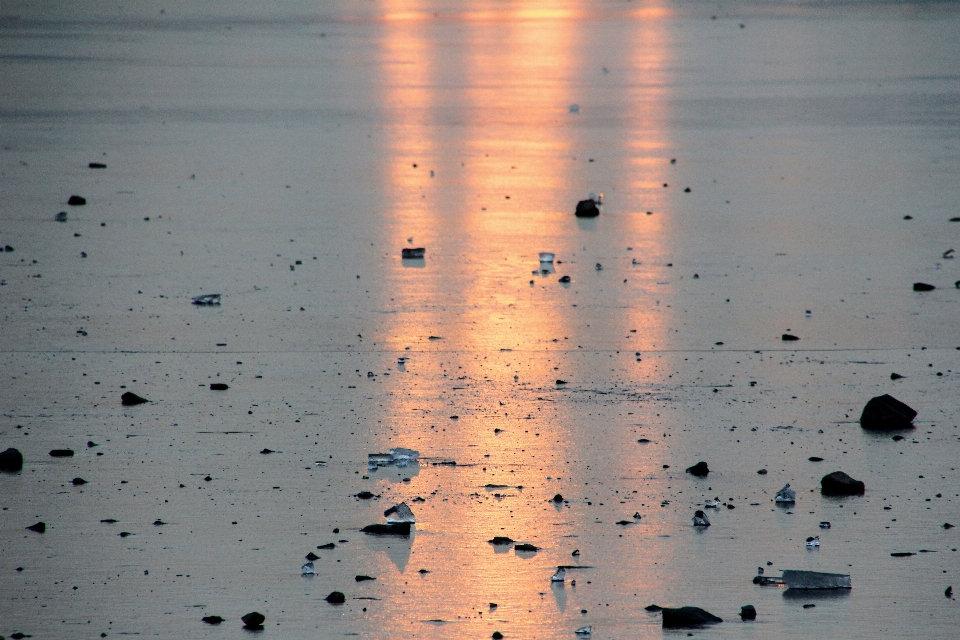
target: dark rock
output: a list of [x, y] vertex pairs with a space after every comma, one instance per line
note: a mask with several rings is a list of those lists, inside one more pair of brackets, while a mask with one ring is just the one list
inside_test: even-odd
[[658, 612], [662, 611], [663, 608], [655, 604], [651, 604], [647, 606], [644, 609], [649, 612]]
[[21, 632], [15, 632], [10, 636], [11, 640], [21, 640], [24, 638], [29, 638], [33, 637], [32, 635], [23, 633]]
[[942, 525], [942, 528], [947, 529], [947, 530], [950, 529], [954, 528], [954, 524], [953, 526], [952, 524], [947, 522]]
[[274, 450], [272, 450], [268, 448], [265, 448], [260, 451], [261, 454], [269, 454], [274, 453]]
[[8, 448], [8, 449], [0, 453], [0, 471], [6, 471], [11, 472], [20, 471], [23, 466], [23, 457], [20, 451], [15, 448]]
[[769, 472], [765, 469], [761, 469], [757, 471], [757, 474], [761, 475], [765, 475]]
[[913, 283], [913, 291], [918, 292], [923, 292], [932, 291], [937, 288], [933, 285], [928, 284], [920, 282]]
[[5, 245], [3, 250], [6, 252], [13, 252], [14, 250], [14, 248], [13, 247], [9, 245]]
[[893, 372], [889, 375], [891, 380], [896, 380], [904, 378], [904, 376], [900, 374]]
[[615, 524], [623, 526], [632, 524], [635, 522], [626, 520], [620, 520], [622, 521], [617, 521]]
[[357, 498], [365, 500], [374, 498], [374, 493], [365, 490], [360, 492], [356, 495]]
[[76, 206], [85, 205], [86, 203], [86, 199], [80, 196], [76, 195], [71, 195], [68, 200], [68, 205]]
[[341, 604], [345, 603], [345, 595], [341, 592], [337, 591], [333, 591], [324, 599], [331, 604]]
[[125, 538], [135, 534], [130, 533], [132, 532], [123, 531], [118, 534], [118, 535], [123, 538]]
[[225, 619], [219, 616], [207, 616], [202, 618], [202, 622], [213, 625], [218, 625], [225, 621]]
[[953, 591], [952, 586], [948, 586], [945, 590], [944, 593], [945, 597], [950, 598], [952, 599]]
[[822, 495], [837, 496], [862, 495], [865, 493], [865, 484], [861, 481], [856, 480], [840, 470], [826, 475], [821, 480], [821, 491]]
[[514, 546], [515, 551], [522, 551], [535, 552], [540, 550], [540, 548], [528, 543], [521, 543]]
[[54, 217], [55, 221], [60, 222], [67, 222], [68, 218], [68, 215], [66, 211], [62, 211], [57, 213]]
[[162, 526], [168, 524], [160, 519], [158, 519], [151, 523], [155, 526]]
[[109, 519], [103, 519], [99, 521], [102, 523], [106, 523], [111, 524], [116, 523], [119, 521], [118, 520], [111, 518], [107, 518]]
[[425, 254], [425, 248], [402, 248], [402, 259], [420, 259], [424, 258]]
[[904, 436], [900, 435], [894, 435], [892, 438], [893, 441], [901, 441], [905, 439]]
[[703, 626], [703, 625], [719, 623], [724, 620], [698, 607], [688, 607], [672, 608], [662, 608], [662, 628], [687, 628]]
[[912, 421], [917, 416], [917, 412], [902, 402], [889, 395], [885, 394], [871, 399], [865, 406], [860, 417], [860, 423], [863, 428], [874, 430], [886, 430], [912, 428]]
[[30, 530], [41, 534], [45, 532], [46, 526], [44, 522], [41, 521], [25, 528], [28, 530]]
[[746, 605], [741, 608], [740, 616], [743, 621], [750, 620], [755, 620], [757, 616], [756, 608], [752, 605]]
[[210, 482], [211, 480], [212, 482], [212, 477], [208, 475], [204, 477], [204, 481]]
[[803, 607], [805, 609], [815, 608], [816, 606], [816, 605], [812, 603], [807, 603], [809, 604], [804, 604]]
[[355, 576], [355, 581], [358, 582], [376, 580], [376, 578], [370, 576], [364, 575], [359, 575]]
[[229, 388], [227, 384], [223, 383], [211, 383], [209, 389], [219, 391], [224, 391]]
[[907, 557], [916, 555], [916, 553], [912, 552], [892, 552], [890, 555], [893, 557]]
[[[321, 550], [334, 549], [336, 545], [333, 542], [318, 546], [317, 548]], [[336, 529], [335, 532], [339, 532]]]
[[498, 631], [495, 631], [492, 635], [493, 640], [500, 640], [504, 637], [503, 634]]
[[558, 493], [552, 498], [552, 502], [559, 503], [563, 501], [563, 497], [562, 495]]
[[50, 457], [70, 457], [74, 456], [74, 451], [69, 449], [54, 449], [49, 452]]
[[684, 193], [691, 193], [691, 189], [692, 188], [688, 187], [683, 190]]
[[575, 213], [575, 217], [595, 217], [599, 216], [600, 211], [596, 202], [592, 199], [588, 199], [577, 202]]
[[362, 528], [361, 532], [374, 535], [386, 535], [409, 536], [411, 529], [411, 523], [405, 523], [373, 524]]
[[504, 536], [496, 536], [487, 542], [494, 545], [504, 545], [513, 544], [514, 540], [508, 537]]
[[569, 275], [565, 275], [561, 277], [557, 280], [561, 283], [570, 283], [571, 279]]
[[784, 333], [781, 337], [782, 342], [783, 341], [798, 341], [799, 337], [789, 334]]
[[242, 616], [241, 621], [244, 623], [245, 627], [252, 628], [260, 628], [265, 620], [265, 615], [255, 611]]
[[78, 477], [75, 477], [72, 481], [72, 485], [78, 486], [83, 485], [87, 483], [87, 481], [82, 478]]
[[121, 399], [122, 405], [127, 406], [131, 406], [149, 402], [148, 400], [137, 395], [131, 392], [126, 392], [122, 394]]
[[103, 163], [97, 162], [90, 162], [88, 165], [89, 168], [94, 169], [103, 169], [107, 168], [107, 165]]
[[556, 385], [563, 385], [567, 384], [567, 380], [557, 379], [555, 382]]
[[824, 461], [822, 457], [815, 456], [811, 456], [807, 459], [812, 462], [817, 462]]
[[87, 447], [90, 448], [96, 447], [100, 445], [92, 441], [88, 441], [87, 443]]
[[701, 461], [696, 464], [686, 469], [686, 472], [698, 477], [706, 477], [709, 473], [709, 469], [707, 463], [703, 461]]
[[312, 552], [310, 552], [304, 557], [309, 561], [314, 561], [320, 558], [320, 556], [318, 556]]

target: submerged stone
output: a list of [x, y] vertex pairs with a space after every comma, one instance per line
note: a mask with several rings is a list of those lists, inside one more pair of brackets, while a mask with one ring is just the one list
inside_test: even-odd
[[722, 619], [698, 607], [685, 606], [678, 608], [663, 608], [662, 613], [662, 628], [686, 628], [697, 627], [709, 624], [723, 623]]

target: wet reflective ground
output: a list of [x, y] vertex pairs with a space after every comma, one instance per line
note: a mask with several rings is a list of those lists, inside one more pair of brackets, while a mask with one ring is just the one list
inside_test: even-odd
[[[0, 248], [0, 338], [0, 447], [23, 451], [24, 471], [0, 477], [0, 635], [85, 638], [127, 634], [213, 638], [237, 636], [241, 614], [259, 610], [269, 637], [459, 637], [572, 638], [574, 629], [592, 624], [595, 638], [676, 638], [644, 605], [700, 605], [726, 621], [693, 635], [706, 638], [951, 637], [960, 615], [943, 589], [959, 585], [958, 502], [959, 266], [943, 253], [960, 245], [960, 97], [960, 14], [954, 4], [681, 4], [662, 2], [379, 2], [198, 7], [146, 2], [118, 9], [96, 1], [62, 9], [17, 2], [0, 7]], [[792, 594], [750, 583], [760, 564], [770, 576], [788, 568], [850, 573], [854, 589], [842, 595]], [[867, 399], [890, 392], [920, 413], [904, 440], [864, 431], [856, 421]], [[358, 531], [400, 500], [410, 503], [418, 522], [410, 539], [370, 537]], [[863, 498], [821, 498], [818, 479], [838, 468], [867, 483]], [[367, 470], [367, 454], [400, 446], [421, 451], [420, 465]], [[573, 206], [592, 191], [605, 194], [598, 219], [576, 219]], [[693, 511], [715, 496], [724, 504], [705, 531], [691, 527]], [[542, 547], [528, 554], [487, 544], [497, 534]], [[775, 508], [772, 496], [788, 481], [799, 495], [793, 508]], [[298, 570], [310, 550], [320, 556], [312, 579]], [[191, 306], [201, 293], [222, 293], [221, 306]], [[574, 565], [562, 587], [548, 580], [558, 565]], [[122, 392], [135, 391], [151, 403], [121, 407]], [[707, 479], [683, 473], [700, 459], [711, 466]], [[426, 247], [424, 260], [400, 260], [402, 248]], [[758, 621], [741, 624], [737, 612], [755, 604]], [[347, 594], [342, 607], [323, 601], [333, 589]], [[228, 618], [219, 628], [199, 622], [207, 614]], [[554, 265], [539, 265], [541, 250], [556, 253]], [[914, 293], [913, 282], [933, 283], [935, 292]], [[72, 448], [73, 458], [51, 458], [54, 448]], [[821, 535], [819, 551], [803, 547], [810, 535]], [[71, 193], [87, 197], [86, 206], [67, 206]], [[42, 519], [44, 535], [23, 530]]]

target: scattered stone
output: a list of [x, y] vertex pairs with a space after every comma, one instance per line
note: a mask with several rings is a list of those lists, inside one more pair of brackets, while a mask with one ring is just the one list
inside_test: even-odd
[[905, 439], [905, 437], [901, 435], [894, 435], [892, 438], [893, 441], [901, 441]]
[[649, 612], [658, 612], [662, 611], [663, 608], [655, 604], [651, 604], [647, 606], [644, 609]]
[[752, 605], [746, 605], [741, 608], [740, 614], [741, 620], [745, 621], [750, 620], [755, 620], [757, 616], [756, 608]]
[[265, 620], [265, 616], [258, 612], [251, 612], [241, 617], [241, 620], [246, 628], [253, 629], [262, 628], [262, 625]]
[[706, 477], [709, 473], [709, 469], [707, 463], [703, 461], [701, 461], [696, 464], [686, 469], [686, 472], [698, 477]]
[[74, 456], [74, 451], [70, 449], [54, 449], [49, 452], [50, 457], [70, 457]]
[[54, 220], [58, 222], [67, 222], [68, 218], [68, 215], [66, 211], [62, 211], [55, 214]]
[[622, 521], [617, 521], [615, 524], [623, 526], [627, 525], [634, 524], [634, 522], [626, 520], [620, 520]]
[[864, 495], [865, 491], [865, 484], [861, 481], [856, 480], [840, 470], [826, 475], [821, 480], [821, 491], [822, 495], [837, 496]]
[[935, 290], [936, 286], [925, 283], [919, 282], [913, 283], [913, 291], [918, 292], [926, 292]]
[[194, 297], [190, 300], [192, 304], [200, 306], [213, 306], [221, 304], [221, 294], [203, 294]]
[[819, 462], [825, 460], [821, 457], [817, 456], [812, 456], [808, 458], [809, 461], [814, 462]]
[[560, 277], [558, 281], [561, 283], [570, 283], [572, 278], [568, 275], [563, 275], [565, 276]]
[[341, 592], [337, 591], [333, 591], [324, 599], [331, 604], [341, 604], [345, 603], [345, 595]]
[[492, 635], [493, 640], [502, 640], [503, 636], [503, 634], [498, 631], [495, 631]]
[[87, 483], [87, 481], [80, 477], [75, 477], [72, 481], [73, 486], [78, 486], [83, 485]]
[[714, 624], [723, 622], [722, 619], [698, 607], [684, 606], [686, 607], [674, 608], [667, 607], [662, 609], [662, 628], [688, 628], [699, 627], [708, 624]]
[[832, 524], [828, 521], [821, 521], [818, 526], [822, 529], [830, 529]]
[[[331, 542], [332, 543], [327, 543], [323, 545], [319, 545], [316, 549], [323, 550], [333, 549], [337, 546], [335, 544]], [[336, 534], [339, 531], [335, 531]]]
[[892, 552], [890, 555], [893, 557], [907, 557], [916, 555], [916, 553], [912, 552]]
[[0, 453], [0, 471], [14, 472], [22, 470], [23, 464], [23, 457], [20, 451], [15, 448], [8, 448], [8, 449]]
[[358, 498], [364, 500], [372, 499], [375, 496], [372, 492], [364, 490], [355, 495]]
[[225, 621], [225, 619], [219, 616], [207, 616], [202, 618], [202, 622], [213, 625], [218, 625]]
[[355, 576], [355, 581], [358, 582], [376, 580], [376, 578], [370, 576], [364, 575], [359, 575]]
[[904, 376], [900, 374], [893, 372], [889, 375], [891, 380], [896, 380], [904, 378]]
[[123, 538], [125, 538], [135, 534], [125, 531], [123, 531], [118, 534], [118, 535]]
[[402, 252], [402, 259], [420, 259], [424, 258], [425, 254], [425, 248], [421, 247], [419, 248], [403, 248], [401, 254]]
[[791, 334], [784, 333], [781, 337], [782, 342], [783, 341], [798, 341], [799, 339], [800, 338]]
[[265, 448], [260, 451], [260, 454], [265, 454], [263, 455], [274, 453], [275, 451], [268, 448]]
[[150, 401], [134, 393], [130, 392], [124, 392], [121, 397], [121, 401], [122, 405], [127, 406], [132, 406], [142, 404]]
[[803, 605], [803, 609], [806, 609], [815, 608], [816, 605], [811, 603], [809, 603]]
[[28, 530], [30, 530], [41, 534], [45, 532], [46, 526], [44, 522], [41, 521], [25, 528]]
[[944, 593], [945, 597], [952, 599], [953, 591], [952, 586], [948, 586], [945, 590]]
[[871, 399], [864, 407], [860, 420], [861, 427], [866, 429], [877, 430], [907, 429], [913, 427], [912, 422], [917, 415], [916, 411], [902, 402], [889, 395], [885, 394]]
[[558, 493], [551, 500], [555, 503], [559, 503], [563, 502], [563, 497], [562, 495]]
[[312, 552], [310, 552], [304, 557], [309, 561], [314, 561], [320, 559], [320, 556], [317, 555]]
[[794, 490], [790, 488], [790, 484], [788, 482], [782, 489], [778, 491], [775, 497], [775, 503], [784, 504], [794, 503], [796, 499], [796, 494]]
[[496, 536], [487, 542], [494, 545], [509, 545], [514, 543], [515, 541], [509, 537], [503, 536]]
[[118, 520], [111, 518], [107, 518], [109, 519], [103, 519], [99, 521], [102, 523], [106, 523], [111, 524], [116, 523], [119, 521]]
[[765, 475], [769, 472], [765, 469], [761, 469], [757, 471], [757, 474], [761, 475]]
[[591, 198], [577, 202], [575, 213], [575, 217], [583, 217], [590, 218], [599, 216], [600, 211], [598, 207], [598, 203]]
[[71, 195], [68, 200], [68, 205], [75, 206], [80, 206], [86, 204], [86, 199], [80, 196], [76, 195]]
[[397, 523], [395, 524], [374, 524], [364, 527], [359, 531], [373, 535], [386, 535], [409, 536], [411, 529], [411, 523]]
[[541, 548], [529, 543], [519, 543], [514, 546], [514, 551], [520, 551], [535, 552], [540, 550]]
[[693, 526], [706, 527], [711, 526], [709, 521], [705, 513], [701, 510], [697, 510], [692, 518]]
[[551, 577], [551, 582], [564, 582], [566, 575], [566, 568], [562, 566], [559, 566], [556, 571]]
[[228, 385], [224, 383], [210, 383], [210, 389], [216, 391], [224, 391], [229, 389]]
[[107, 165], [103, 163], [97, 162], [90, 162], [87, 166], [91, 169], [106, 169]]
[[89, 448], [91, 448], [99, 446], [100, 445], [92, 441], [88, 441], [86, 446]]
[[567, 384], [567, 380], [557, 379], [555, 382], [556, 385], [563, 385]]
[[947, 522], [943, 524], [942, 527], [943, 528], [948, 530], [954, 528], [954, 527], [955, 526], [950, 523]]

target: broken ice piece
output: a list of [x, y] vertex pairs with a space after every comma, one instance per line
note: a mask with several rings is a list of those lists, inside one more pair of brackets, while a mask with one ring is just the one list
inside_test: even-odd
[[564, 582], [566, 575], [566, 569], [560, 565], [555, 573], [551, 578], [551, 582]]
[[402, 259], [420, 259], [424, 258], [425, 252], [425, 248], [402, 248]]
[[782, 489], [778, 491], [775, 498], [775, 502], [779, 504], [794, 503], [796, 498], [796, 494], [794, 490], [790, 488], [790, 484], [788, 482]]
[[301, 571], [302, 575], [315, 575], [315, 569], [314, 564], [311, 560], [311, 562], [304, 563], [301, 567]]
[[381, 466], [388, 466], [393, 463], [393, 456], [389, 453], [373, 453], [368, 455], [368, 467], [372, 469]]
[[221, 294], [204, 294], [196, 296], [191, 299], [191, 303], [195, 305], [206, 306], [221, 305]]
[[409, 462], [417, 460], [420, 454], [419, 451], [405, 448], [395, 448], [390, 450], [390, 454], [397, 465], [402, 467], [407, 465]]
[[410, 523], [415, 523], [415, 517], [411, 509], [404, 501], [398, 504], [385, 511], [384, 514], [389, 524]]
[[583, 637], [587, 637], [591, 636], [592, 632], [592, 626], [583, 627], [576, 629], [574, 633], [578, 636]]
[[710, 526], [710, 523], [704, 512], [701, 510], [697, 510], [692, 518], [693, 526], [698, 526], [703, 527]]
[[831, 523], [828, 521], [821, 521], [818, 526], [822, 529], [827, 529], [831, 528]]
[[553, 263], [555, 256], [554, 252], [539, 252], [539, 261], [542, 263]]
[[704, 504], [704, 508], [719, 508], [721, 503], [718, 497], [716, 497], [712, 500], [706, 500]]
[[814, 536], [806, 538], [806, 547], [819, 547], [820, 545], [819, 536]]

